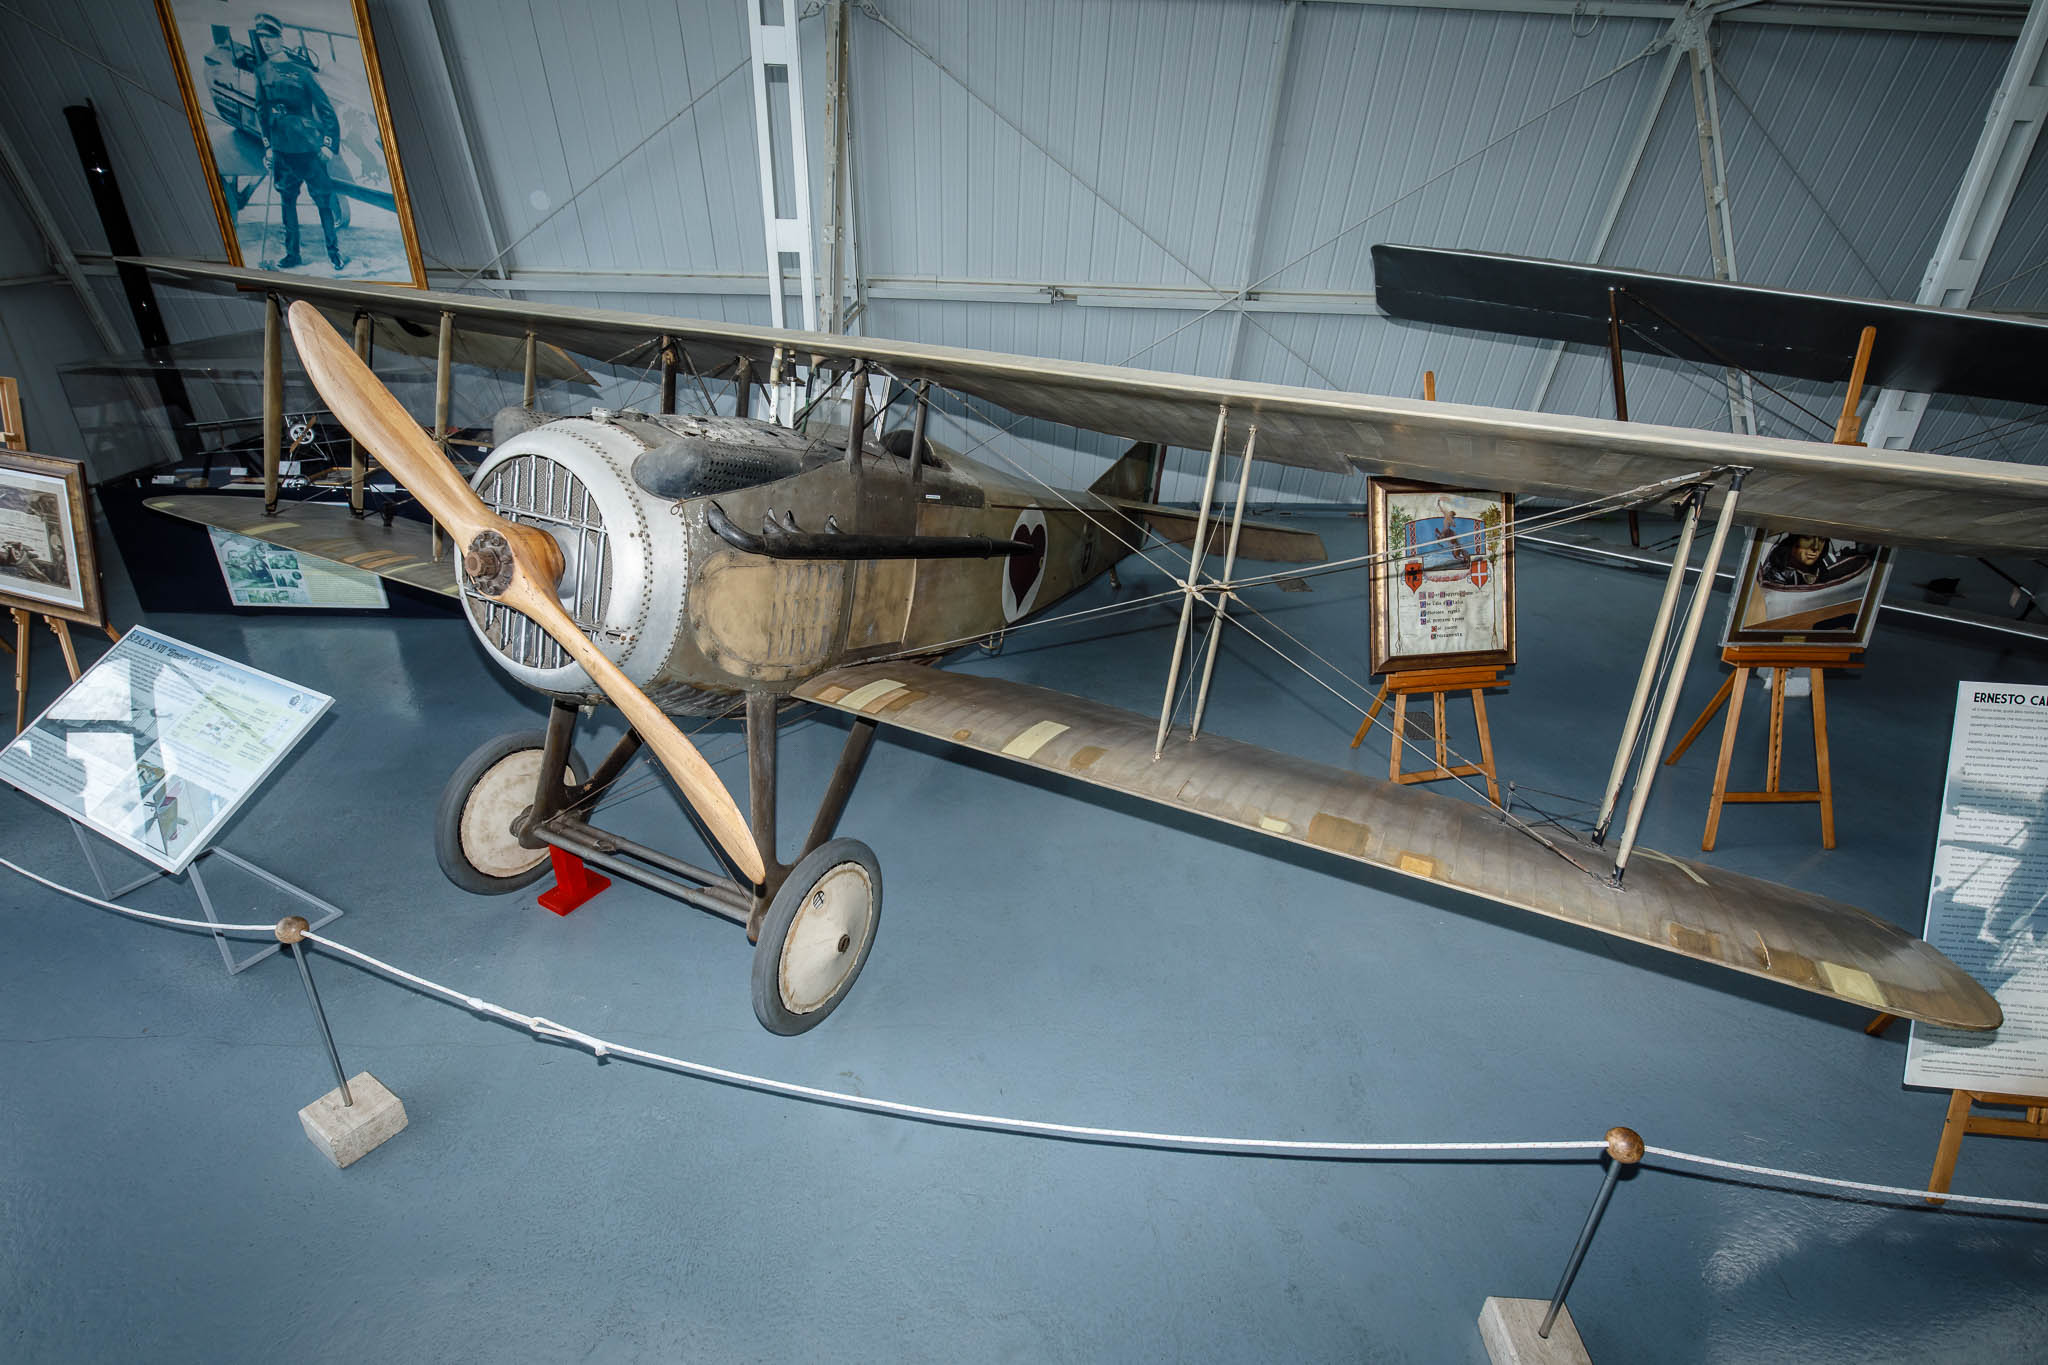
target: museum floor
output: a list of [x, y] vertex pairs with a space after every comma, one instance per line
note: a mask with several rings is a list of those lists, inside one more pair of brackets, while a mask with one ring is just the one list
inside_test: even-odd
[[[1048, 1141], [875, 1117], [594, 1059], [315, 957], [343, 1059], [399, 1093], [412, 1126], [354, 1168], [338, 1172], [305, 1140], [295, 1111], [332, 1085], [295, 972], [277, 959], [230, 978], [207, 940], [126, 921], [7, 875], [0, 883], [0, 1357], [10, 1360], [1485, 1360], [1474, 1322], [1486, 1295], [1547, 1296], [1600, 1180], [1584, 1160], [1362, 1162], [1250, 1159]], [[1592, 1138], [1620, 1123], [1667, 1147], [1881, 1183], [1925, 1181], [1946, 1097], [1900, 1089], [1905, 1030], [1872, 1041], [1852, 1009], [1479, 902], [882, 733], [841, 829], [877, 849], [889, 891], [874, 956], [848, 1002], [815, 1033], [777, 1039], [753, 1021], [742, 931], [623, 883], [571, 916], [454, 891], [434, 865], [428, 823], [444, 777], [480, 741], [541, 719], [453, 619], [161, 616], [148, 625], [336, 695], [332, 712], [222, 842], [346, 908], [335, 937], [428, 977], [604, 1037], [734, 1069], [873, 1097], [1038, 1119], [1186, 1133], [1357, 1140]], [[2041, 1219], [1965, 1216], [1642, 1168], [1622, 1183], [1570, 1301], [1594, 1360], [2038, 1360], [2048, 1333], [2048, 1227]], [[1812, 809], [1732, 808], [1713, 861], [1845, 898], [1919, 929], [1957, 680], [2048, 677], [2044, 646], [1887, 618], [1863, 676], [1830, 686], [1840, 848], [1822, 853]], [[1490, 707], [1502, 773], [1527, 788], [1588, 794], [1603, 780], [1660, 579], [1525, 552], [1520, 568], [1520, 667]], [[956, 664], [1155, 709], [1175, 608], [1164, 602], [1127, 616], [1018, 634], [998, 658], [969, 651]], [[1214, 730], [1383, 774], [1385, 737], [1346, 749], [1357, 714], [1259, 646], [1232, 635], [1217, 671]], [[1365, 600], [1353, 574], [1254, 600], [1346, 670], [1365, 672]], [[785, 841], [801, 833], [843, 732], [838, 719], [806, 713], [783, 737]], [[73, 838], [52, 813], [1, 790], [6, 855], [76, 884], [89, 880]], [[2048, 1148], [1978, 1137], [1964, 1147], [1958, 1191], [2043, 1199]], [[1645, 842], [1696, 851], [1713, 764], [1704, 744], [1658, 785]], [[699, 849], [664, 785], [610, 811], [613, 827], [679, 853]], [[1752, 698], [1737, 781], [1761, 778], [1761, 701]], [[1333, 557], [1361, 550], [1361, 520], [1317, 518]], [[237, 886], [224, 915], [266, 921], [290, 908]], [[1689, 720], [1720, 675], [1703, 648], [1680, 712]], [[1811, 772], [1804, 703], [1794, 704], [1789, 778]], [[708, 736], [729, 782], [745, 783], [736, 731]], [[43, 634], [34, 705], [48, 702], [61, 671]], [[156, 886], [136, 903], [189, 914], [178, 887]], [[1132, 561], [1122, 596], [1153, 591], [1160, 577]], [[134, 621], [133, 595], [113, 584], [116, 617]]]

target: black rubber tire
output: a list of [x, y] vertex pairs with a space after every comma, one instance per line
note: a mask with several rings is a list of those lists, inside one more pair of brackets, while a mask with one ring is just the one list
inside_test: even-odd
[[[478, 748], [457, 767], [444, 788], [434, 819], [435, 854], [441, 870], [456, 887], [478, 895], [501, 895], [519, 891], [533, 884], [549, 871], [550, 864], [545, 847], [535, 851], [536, 862], [514, 875], [500, 876], [475, 866], [465, 848], [462, 831], [464, 813], [481, 782], [499, 765], [519, 754], [544, 750], [546, 733], [539, 731], [503, 733]], [[588, 776], [581, 762], [572, 751], [567, 765], [575, 783], [581, 784]], [[519, 810], [530, 808], [530, 794]]]
[[[867, 961], [878, 927], [883, 894], [880, 867], [871, 849], [856, 839], [840, 838], [826, 842], [799, 861], [773, 899], [763, 921], [752, 965], [752, 1000], [757, 1019], [770, 1032], [785, 1036], [800, 1034], [820, 1024], [848, 994]], [[845, 932], [840, 933], [838, 953], [849, 955], [827, 994], [810, 1004], [790, 1000], [784, 992], [782, 975], [792, 927], [821, 882], [855, 872], [865, 877], [869, 895], [858, 944]]]

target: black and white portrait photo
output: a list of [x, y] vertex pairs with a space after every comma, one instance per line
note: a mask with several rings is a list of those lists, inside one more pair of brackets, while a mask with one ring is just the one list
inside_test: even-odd
[[159, 14], [178, 74], [230, 259], [246, 267], [334, 278], [425, 284], [366, 16], [360, 0], [297, 0], [287, 10], [271, 0], [158, 0]]

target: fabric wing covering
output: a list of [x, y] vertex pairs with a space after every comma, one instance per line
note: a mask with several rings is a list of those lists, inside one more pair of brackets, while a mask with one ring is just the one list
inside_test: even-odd
[[1607, 496], [1724, 464], [1750, 467], [1738, 506], [1742, 522], [1805, 527], [1832, 536], [1959, 553], [2048, 555], [2048, 468], [1999, 461], [1861, 448], [1211, 378], [862, 337], [836, 336], [655, 315], [552, 306], [512, 299], [288, 276], [203, 262], [146, 258], [139, 262], [163, 277], [195, 284], [279, 293], [431, 326], [447, 311], [460, 329], [541, 339], [603, 362], [652, 357], [665, 335], [698, 373], [729, 375], [738, 357], [751, 359], [756, 383], [765, 379], [778, 346], [805, 362], [840, 366], [865, 359], [905, 382], [925, 379], [1016, 413], [1128, 438], [1207, 450], [1220, 404], [1230, 408], [1233, 450], [1241, 449], [1247, 426], [1259, 426], [1258, 459], [1332, 472], [1348, 469], [1577, 500]]
[[1155, 720], [1086, 699], [1003, 679], [886, 663], [841, 667], [802, 684], [794, 695], [825, 706], [1224, 823], [1874, 1010], [1962, 1029], [1995, 1029], [2003, 1018], [1998, 1004], [1977, 982], [1926, 943], [1855, 906], [1637, 847], [1622, 889], [1607, 884], [1613, 861], [1604, 850], [1550, 831], [1542, 845], [1492, 807], [1428, 793], [1211, 735], [1194, 744], [1176, 741], [1154, 760]]

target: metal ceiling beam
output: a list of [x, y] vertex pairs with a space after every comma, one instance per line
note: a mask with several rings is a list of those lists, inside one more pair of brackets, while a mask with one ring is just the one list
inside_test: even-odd
[[458, 133], [458, 147], [470, 189], [478, 208], [490, 254], [490, 270], [500, 280], [507, 279], [505, 236], [492, 199], [486, 192], [480, 173], [476, 142], [473, 134], [465, 91], [457, 76], [457, 65], [448, 44], [442, 13], [446, 0], [428, 0], [425, 9], [428, 25], [433, 31], [449, 102]]
[[[1596, 265], [1601, 262], [1629, 192], [1633, 185], [1666, 100], [1683, 52], [1679, 44], [1668, 41], [1663, 66], [1638, 125], [1637, 131], [1594, 239], [1588, 260]], [[1560, 342], [1551, 347], [1540, 372], [1533, 397], [1527, 406], [1533, 410], [1542, 410], [1554, 383], [1566, 346]]]
[[[1760, 4], [1728, 17], [1731, 22], [1785, 26], [2012, 37], [2022, 29], [2023, 13], [2019, 6], [1986, 6], [1974, 11], [1950, 12], [1946, 5], [1939, 8], [1850, 3], [1788, 4]], [[1549, 15], [1585, 20], [1605, 18], [1671, 20], [1683, 13], [1684, 5], [1634, 0], [1518, 0], [1313, 0], [1313, 3]]]
[[[1980, 137], [1964, 173], [1946, 225], [1914, 299], [1924, 306], [1968, 308], [2048, 111], [2048, 0], [2036, 0], [1991, 100]], [[1890, 449], [1910, 448], [1927, 405], [1927, 396], [1887, 388], [1878, 393], [1864, 430], [1866, 445]]]
[[[1716, 278], [1733, 282], [1739, 279], [1714, 65], [1709, 30], [1718, 8], [1704, 8], [1673, 27], [1684, 36], [1689, 66], [1710, 252]], [[1732, 431], [1750, 434], [1756, 433], [1755, 411], [1749, 376], [1733, 368], [1725, 371]]]
[[[1268, 209], [1272, 196], [1272, 172], [1293, 45], [1293, 37], [1299, 5], [1295, 0], [1286, 0], [1273, 41], [1275, 56], [1274, 74], [1268, 88], [1257, 167], [1254, 175], [1255, 193], [1245, 237], [1244, 248], [1234, 277], [1249, 286], [1256, 282], [1255, 272], [1269, 214]], [[1241, 342], [1247, 310], [1252, 306], [1252, 295], [1239, 299], [1242, 306], [1231, 313], [1224, 376], [1237, 377], [1241, 358]]]

